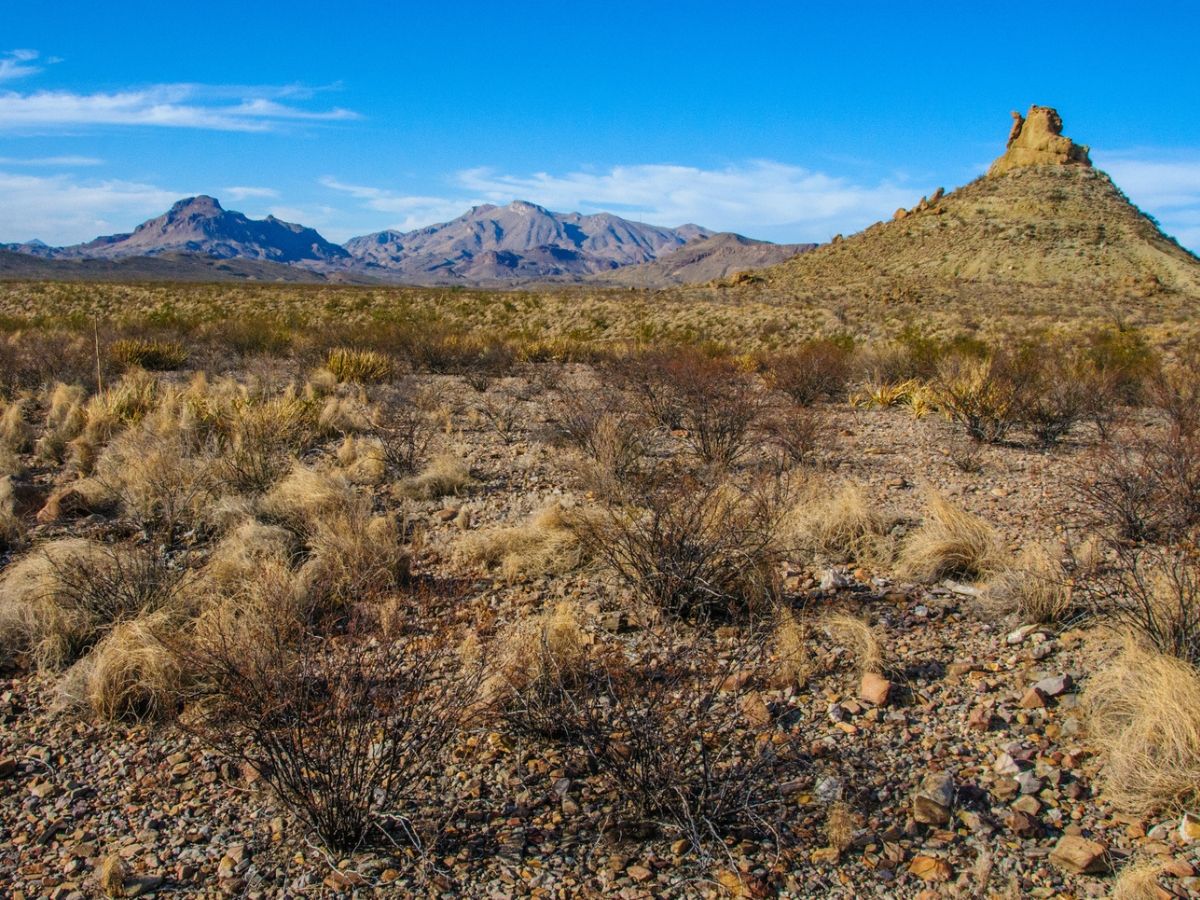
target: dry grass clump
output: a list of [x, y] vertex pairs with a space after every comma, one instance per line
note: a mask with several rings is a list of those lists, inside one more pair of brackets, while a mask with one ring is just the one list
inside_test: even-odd
[[12, 480], [10, 476], [2, 476], [0, 480], [0, 549], [10, 549], [20, 544], [24, 534], [24, 524], [16, 512], [16, 499], [13, 491]]
[[153, 371], [172, 371], [180, 368], [188, 361], [189, 353], [181, 343], [175, 341], [149, 340], [134, 338], [115, 341], [110, 348], [110, 355], [114, 362], [122, 368], [138, 367]]
[[1115, 806], [1135, 814], [1149, 814], [1175, 804], [1194, 803], [1200, 796], [1200, 673], [1185, 661], [1150, 650], [1130, 639], [1117, 659], [1090, 677], [1084, 698], [1090, 734], [1107, 756], [1102, 778], [1105, 794]]
[[1142, 858], [1127, 865], [1120, 871], [1109, 896], [1111, 900], [1160, 900], [1165, 895], [1157, 883], [1164, 870], [1162, 862], [1151, 858]]
[[557, 695], [560, 689], [578, 687], [585, 675], [588, 647], [582, 630], [578, 611], [572, 604], [563, 602], [537, 615], [515, 622], [498, 634], [493, 645], [497, 651], [492, 672], [481, 685], [481, 695], [485, 703], [526, 730], [554, 734], [559, 727], [552, 706], [566, 698]]
[[847, 481], [832, 495], [826, 483], [812, 483], [796, 511], [798, 537], [802, 545], [836, 563], [881, 563], [890, 560], [892, 553], [888, 535], [894, 524], [869, 502], [861, 486]]
[[900, 557], [900, 571], [907, 577], [926, 582], [949, 576], [978, 578], [1003, 569], [1007, 562], [1007, 555], [999, 533], [984, 520], [951, 504], [936, 492], [930, 491], [927, 498], [928, 516], [923, 524], [909, 536], [903, 545]]
[[776, 662], [775, 680], [781, 685], [796, 685], [803, 688], [814, 670], [807, 642], [808, 626], [806, 622], [798, 619], [793, 611], [781, 606], [772, 638], [772, 646]]
[[84, 433], [78, 439], [94, 446], [105, 443], [116, 433], [129, 425], [137, 423], [156, 407], [160, 394], [159, 383], [155, 377], [140, 369], [125, 374], [117, 384], [91, 398], [85, 406], [86, 424]]
[[86, 394], [82, 387], [58, 382], [50, 393], [44, 431], [36, 444], [35, 450], [40, 460], [57, 464], [63, 462], [70, 442], [80, 435], [86, 424], [86, 415], [84, 409]]
[[841, 802], [835, 802], [830, 807], [827, 813], [825, 823], [825, 831], [829, 846], [841, 853], [848, 849], [853, 842], [855, 827], [855, 819], [846, 804]]
[[836, 613], [823, 616], [819, 621], [834, 639], [846, 645], [853, 655], [859, 675], [868, 673], [881, 674], [886, 673], [887, 665], [882, 644], [874, 629], [862, 618], [843, 613]]
[[368, 431], [371, 427], [370, 412], [364, 398], [349, 396], [334, 396], [327, 399], [321, 411], [317, 422], [320, 433], [327, 435], [352, 434]]
[[302, 598], [312, 610], [341, 609], [355, 602], [377, 598], [398, 589], [409, 577], [410, 556], [396, 523], [390, 516], [371, 516], [366, 504], [356, 504], [346, 511], [322, 517], [316, 521], [308, 536], [309, 557], [299, 570], [298, 583]]
[[119, 624], [103, 638], [89, 654], [74, 665], [60, 684], [60, 693], [66, 701], [86, 706], [99, 716], [107, 720], [154, 718], [169, 711], [172, 695], [182, 686], [183, 676], [177, 657], [163, 642], [162, 637], [180, 626], [179, 616], [161, 612]]
[[354, 484], [367, 485], [377, 485], [383, 482], [387, 474], [387, 451], [382, 441], [377, 438], [357, 438], [352, 435], [348, 435], [337, 451], [337, 457], [349, 481]]
[[315, 530], [324, 517], [348, 510], [351, 502], [350, 488], [345, 479], [334, 473], [324, 472], [296, 463], [287, 477], [274, 486], [259, 505], [264, 516], [298, 534], [307, 534]]
[[0, 581], [0, 626], [5, 643], [31, 651], [38, 664], [48, 668], [62, 668], [85, 653], [118, 623], [167, 608], [179, 600], [184, 574], [143, 548], [104, 544], [82, 539], [62, 539], [41, 546], [10, 567]]
[[125, 865], [120, 856], [113, 854], [104, 859], [97, 876], [97, 886], [104, 896], [117, 900], [124, 897], [124, 886], [126, 871]]
[[514, 526], [499, 527], [467, 534], [459, 543], [459, 552], [469, 561], [489, 567], [499, 567], [504, 577], [513, 581], [529, 576], [563, 574], [576, 568], [585, 561], [585, 551], [578, 532], [579, 524], [590, 513], [582, 509], [552, 502], [527, 520]]
[[6, 406], [0, 418], [0, 447], [13, 453], [25, 453], [32, 449], [34, 436], [33, 429], [27, 420], [26, 409], [26, 401], [16, 400]]
[[203, 570], [203, 578], [206, 585], [219, 592], [227, 592], [253, 577], [256, 571], [265, 564], [272, 561], [287, 565], [296, 553], [297, 538], [293, 533], [282, 527], [270, 525], [251, 519], [237, 526], [217, 545]]
[[465, 461], [451, 454], [443, 454], [434, 458], [426, 469], [421, 474], [398, 483], [395, 490], [399, 495], [422, 500], [431, 500], [446, 496], [458, 496], [476, 484]]
[[1023, 551], [1012, 566], [1003, 570], [988, 583], [978, 602], [986, 616], [995, 620], [1016, 612], [1023, 621], [1044, 624], [1055, 624], [1069, 617], [1076, 607], [1071, 581], [1061, 563], [1042, 545], [1032, 545]]
[[356, 382], [365, 383], [386, 381], [395, 376], [396, 367], [394, 360], [387, 355], [374, 351], [339, 348], [329, 352], [326, 362], [326, 369], [340, 382]]

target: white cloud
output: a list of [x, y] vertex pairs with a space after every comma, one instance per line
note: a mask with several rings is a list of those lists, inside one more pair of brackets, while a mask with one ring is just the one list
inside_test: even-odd
[[161, 214], [175, 201], [188, 193], [167, 191], [155, 186], [114, 180], [79, 183], [67, 174], [41, 177], [0, 172], [0, 242], [18, 242], [38, 238], [52, 245], [63, 245], [89, 240], [99, 235], [128, 230], [145, 219]]
[[6, 158], [0, 157], [0, 164], [30, 166], [89, 166], [102, 165], [104, 160], [92, 157], [76, 156], [56, 156], [54, 157], [32, 158], [21, 159], [17, 158]]
[[10, 91], [0, 92], [0, 130], [33, 129], [94, 125], [134, 125], [240, 131], [267, 131], [285, 121], [321, 122], [356, 118], [356, 114], [340, 108], [316, 112], [279, 102], [277, 97], [299, 95], [298, 89], [238, 89], [243, 94], [230, 103], [231, 88], [188, 84], [168, 84], [111, 93], [79, 94], [66, 91], [41, 91], [24, 94]]
[[1114, 181], [1137, 206], [1157, 219], [1165, 232], [1193, 251], [1200, 251], [1200, 158], [1175, 154], [1153, 154], [1142, 151], [1122, 153], [1092, 153], [1095, 163], [1111, 175]]
[[28, 64], [39, 57], [37, 51], [22, 49], [18, 49], [0, 54], [0, 81], [28, 76], [42, 71], [41, 67]]
[[501, 175], [483, 167], [457, 173], [456, 184], [465, 191], [458, 199], [399, 195], [378, 188], [346, 184], [327, 176], [321, 184], [365, 201], [365, 208], [405, 214], [395, 227], [405, 230], [448, 220], [483, 201], [501, 205], [520, 198], [557, 211], [609, 212], [667, 227], [693, 223], [717, 230], [733, 230], [753, 236], [773, 235], [788, 240], [826, 240], [836, 232], [850, 233], [889, 215], [900, 205], [912, 205], [918, 198], [917, 191], [885, 182], [870, 188], [824, 174], [767, 160], [713, 171], [683, 166], [651, 165], [616, 167], [603, 174], [579, 172], [558, 176], [542, 173], [527, 176]]
[[248, 198], [276, 198], [280, 196], [278, 191], [268, 188], [240, 186], [222, 188], [221, 198], [239, 202]]

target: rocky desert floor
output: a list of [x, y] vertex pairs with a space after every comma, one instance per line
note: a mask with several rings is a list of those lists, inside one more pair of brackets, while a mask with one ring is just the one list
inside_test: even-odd
[[[811, 558], [791, 560], [783, 574], [788, 604], [805, 611], [846, 610], [874, 626], [887, 662], [886, 677], [864, 679], [835, 635], [813, 636], [814, 669], [804, 683], [760, 686], [747, 727], [800, 740], [803, 774], [783, 785], [796, 844], [727, 836], [722, 851], [702, 866], [669, 834], [630, 835], [608, 827], [612, 785], [566, 765], [560, 755], [469, 722], [437, 786], [446, 809], [454, 810], [442, 842], [422, 860], [410, 847], [374, 847], [345, 858], [330, 855], [274, 796], [256, 770], [232, 763], [177, 726], [159, 721], [108, 724], [62, 707], [57, 677], [17, 665], [0, 680], [0, 898], [65, 900], [102, 895], [96, 879], [103, 860], [115, 854], [125, 862], [124, 896], [267, 897], [720, 897], [1103, 897], [1111, 892], [1116, 870], [1146, 855], [1163, 859], [1160, 896], [1200, 897], [1200, 835], [1174, 814], [1148, 819], [1120, 814], [1104, 800], [1102, 757], [1090, 739], [1081, 700], [1091, 674], [1120, 646], [1120, 636], [1076, 622], [1054, 627], [982, 616], [971, 584], [906, 584], [888, 565], [839, 567]], [[459, 494], [426, 502], [395, 497], [386, 484], [366, 488], [379, 509], [402, 511], [423, 536], [413, 562], [415, 574], [466, 579], [465, 608], [505, 623], [571, 600], [593, 639], [638, 643], [655, 626], [637, 617], [625, 587], [593, 566], [562, 575], [507, 579], [466, 562], [455, 550], [470, 532], [518, 523], [556, 499], [588, 505], [564, 450], [545, 438], [555, 418], [557, 387], [535, 378], [502, 378], [481, 395], [452, 375], [434, 378], [447, 410], [438, 441], [467, 462], [477, 483]], [[1034, 542], [1065, 550], [1081, 541], [1086, 511], [1073, 488], [1093, 440], [1088, 426], [1051, 451], [1015, 443], [981, 448], [977, 473], [964, 473], [952, 459], [958, 435], [934, 414], [918, 420], [904, 408], [867, 409], [835, 404], [824, 407], [833, 438], [803, 476], [830, 495], [845, 481], [858, 482], [872, 506], [894, 517], [897, 542], [922, 520], [929, 489], [994, 524], [1014, 555]], [[32, 541], [104, 526], [103, 516], [34, 526]], [[476, 408], [484, 397], [501, 397], [516, 413], [503, 435]], [[828, 817], [835, 806], [851, 815], [845, 849], [831, 848]], [[337, 441], [308, 453], [307, 465], [335, 465]]]

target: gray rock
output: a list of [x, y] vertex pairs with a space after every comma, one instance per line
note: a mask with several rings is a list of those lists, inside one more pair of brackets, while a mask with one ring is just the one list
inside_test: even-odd
[[993, 771], [997, 774], [1007, 776], [1016, 776], [1021, 770], [1019, 765], [1007, 751], [999, 755], [993, 764]]
[[1072, 686], [1070, 677], [1066, 675], [1056, 675], [1037, 682], [1033, 687], [1049, 697], [1056, 697], [1067, 692]]
[[841, 779], [834, 776], [827, 776], [819, 781], [816, 785], [815, 790], [816, 797], [819, 801], [828, 803], [837, 801], [842, 798], [844, 789], [844, 783]]
[[955, 785], [953, 777], [949, 773], [941, 772], [927, 774], [921, 784], [920, 792], [940, 805], [948, 808], [953, 806], [955, 791]]
[[1041, 790], [1043, 786], [1043, 780], [1031, 771], [1022, 772], [1016, 776], [1016, 780], [1020, 787], [1021, 794], [1034, 794]]

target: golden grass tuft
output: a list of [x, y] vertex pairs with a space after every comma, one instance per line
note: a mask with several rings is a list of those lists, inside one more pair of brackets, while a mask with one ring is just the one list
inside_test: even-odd
[[772, 638], [772, 642], [776, 660], [776, 669], [775, 673], [778, 683], [783, 686], [792, 685], [804, 687], [813, 671], [813, 667], [807, 643], [808, 631], [807, 623], [799, 619], [791, 609], [780, 607]]
[[1200, 672], [1182, 660], [1146, 649], [1130, 638], [1120, 655], [1090, 678], [1083, 699], [1089, 730], [1094, 741], [1105, 751], [1106, 761], [1102, 774], [1104, 795], [1118, 808], [1137, 815], [1149, 814], [1176, 804], [1194, 802], [1200, 798]]
[[800, 544], [836, 563], [851, 563], [883, 564], [890, 560], [892, 551], [889, 534], [894, 523], [882, 514], [869, 500], [860, 485], [847, 481], [832, 495], [826, 482], [811, 482], [793, 516], [794, 527]]
[[326, 369], [340, 382], [354, 382], [367, 383], [387, 381], [396, 375], [395, 361], [389, 356], [375, 351], [340, 348], [329, 352], [326, 362]]
[[298, 534], [304, 534], [313, 531], [322, 518], [348, 509], [351, 502], [350, 488], [345, 479], [334, 473], [324, 472], [296, 463], [287, 477], [275, 485], [262, 501], [260, 508], [264, 515]]
[[287, 565], [296, 551], [296, 538], [293, 533], [282, 527], [264, 524], [256, 520], [248, 520], [237, 526], [217, 545], [202, 572], [204, 583], [213, 589], [224, 592], [234, 589], [243, 582], [253, 577], [255, 571], [270, 560]]
[[924, 523], [903, 542], [898, 569], [903, 576], [919, 581], [928, 582], [950, 576], [981, 578], [1002, 570], [1008, 562], [1008, 556], [998, 532], [986, 521], [953, 505], [936, 492], [930, 491], [927, 497], [928, 515]]
[[33, 430], [26, 417], [26, 403], [21, 400], [15, 400], [7, 405], [0, 417], [0, 446], [13, 453], [27, 453], [33, 448]]
[[1060, 563], [1042, 545], [1031, 545], [1022, 552], [1012, 566], [1003, 570], [989, 581], [980, 597], [979, 604], [987, 618], [998, 619], [1016, 612], [1023, 621], [1041, 624], [1056, 624], [1068, 617], [1075, 607], [1070, 579]]
[[189, 353], [180, 342], [132, 338], [115, 341], [110, 348], [110, 356], [117, 365], [126, 368], [138, 367], [153, 371], [173, 371], [180, 368], [188, 361]]
[[10, 549], [19, 545], [24, 537], [24, 524], [16, 512], [16, 505], [11, 476], [5, 475], [0, 478], [0, 549]]
[[385, 480], [387, 473], [387, 463], [386, 450], [381, 440], [373, 437], [357, 438], [348, 434], [337, 452], [337, 457], [349, 481], [354, 484], [367, 485], [379, 485]]
[[47, 411], [44, 433], [36, 443], [35, 450], [40, 460], [57, 464], [65, 459], [69, 443], [80, 435], [86, 424], [86, 415], [84, 409], [86, 394], [82, 387], [57, 382], [47, 401]]
[[825, 832], [829, 846], [841, 853], [845, 852], [853, 842], [855, 827], [855, 818], [845, 803], [835, 802], [830, 806], [826, 815], [825, 826]]
[[570, 684], [583, 672], [587, 658], [587, 644], [577, 608], [571, 603], [561, 602], [539, 614], [517, 621], [499, 633], [495, 640], [494, 673], [482, 684], [482, 694], [487, 702], [517, 701], [520, 697], [557, 684]]
[[409, 575], [410, 555], [403, 543], [396, 523], [390, 516], [371, 516], [367, 504], [360, 504], [347, 511], [323, 517], [317, 521], [308, 538], [310, 556], [298, 572], [301, 595], [314, 610], [338, 609], [357, 601], [376, 599], [399, 588]]
[[1158, 879], [1164, 872], [1162, 861], [1149, 858], [1143, 858], [1128, 864], [1122, 868], [1112, 888], [1109, 900], [1160, 900], [1163, 894], [1158, 885]]
[[458, 552], [469, 561], [489, 567], [498, 567], [505, 578], [511, 581], [542, 575], [561, 575], [578, 568], [585, 560], [585, 552], [577, 530], [579, 523], [589, 515], [588, 511], [556, 502], [544, 507], [527, 520], [514, 526], [498, 527], [466, 534], [459, 543]]
[[182, 686], [182, 674], [175, 654], [162, 643], [161, 636], [179, 628], [179, 618], [168, 613], [159, 613], [120, 624], [107, 634], [88, 655], [78, 662], [64, 678], [65, 686], [77, 680], [79, 687], [65, 687], [63, 694], [78, 692], [83, 696], [66, 698], [85, 702], [95, 714], [109, 721], [125, 719], [153, 719], [170, 711], [172, 695]]
[[323, 434], [328, 436], [365, 432], [371, 429], [370, 414], [364, 399], [356, 397], [331, 396], [327, 399], [318, 417], [318, 430]]
[[446, 496], [459, 496], [477, 483], [471, 475], [470, 470], [465, 461], [453, 455], [445, 454], [435, 457], [421, 474], [397, 483], [395, 491], [400, 496], [423, 500], [431, 500]]
[[835, 640], [845, 644], [853, 655], [859, 675], [868, 673], [883, 674], [887, 667], [882, 645], [876, 633], [866, 621], [861, 618], [843, 613], [832, 613], [821, 618], [820, 622]]

